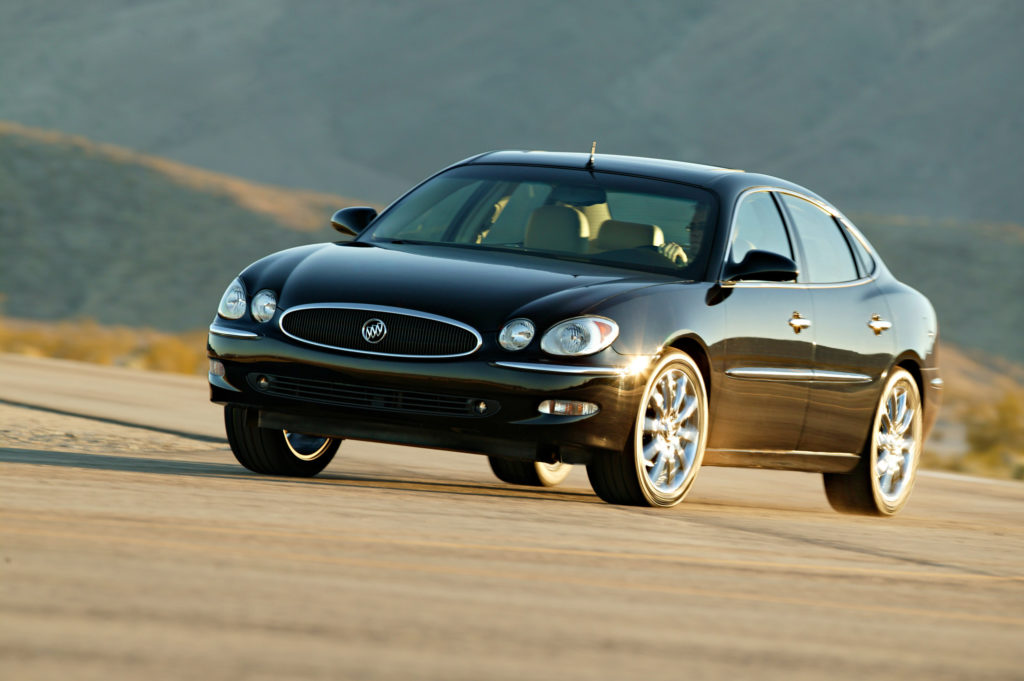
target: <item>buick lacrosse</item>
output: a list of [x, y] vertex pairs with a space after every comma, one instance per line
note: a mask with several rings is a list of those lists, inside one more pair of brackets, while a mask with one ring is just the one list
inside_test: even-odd
[[331, 218], [345, 240], [278, 251], [250, 265], [227, 287], [209, 331], [211, 400], [224, 406], [227, 435], [236, 460], [255, 473], [314, 476], [333, 459], [343, 439], [375, 441], [484, 454], [498, 478], [512, 484], [556, 485], [574, 465], [584, 465], [594, 491], [607, 502], [668, 507], [683, 500], [702, 466], [736, 466], [821, 472], [828, 502], [842, 512], [890, 516], [903, 506], [911, 492], [923, 445], [941, 402], [936, 315], [926, 297], [895, 279], [862, 234], [839, 210], [810, 190], [775, 177], [690, 163], [609, 155], [504, 151], [483, 154], [453, 165], [419, 184], [378, 215], [373, 208], [345, 208]]

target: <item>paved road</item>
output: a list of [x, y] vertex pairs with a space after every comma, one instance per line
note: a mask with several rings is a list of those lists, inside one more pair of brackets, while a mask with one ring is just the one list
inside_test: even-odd
[[[0, 674], [3, 678], [146, 679], [535, 679], [823, 678], [1024, 679], [1024, 485], [931, 475], [922, 478], [905, 512], [888, 521], [841, 516], [828, 509], [817, 476], [795, 473], [705, 469], [687, 503], [668, 511], [612, 507], [595, 499], [581, 470], [555, 491], [513, 488], [494, 481], [482, 457], [349, 442], [325, 473], [311, 481], [252, 476], [236, 465], [218, 434], [218, 412], [203, 405], [203, 380], [0, 356]], [[151, 417], [156, 430], [130, 427]]]

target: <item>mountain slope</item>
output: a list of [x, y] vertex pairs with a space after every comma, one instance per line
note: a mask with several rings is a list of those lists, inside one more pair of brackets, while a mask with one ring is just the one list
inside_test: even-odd
[[773, 173], [807, 184], [848, 212], [923, 216], [935, 219], [1017, 221], [1024, 209], [1019, 158], [1024, 139], [1019, 113], [1024, 107], [1024, 4], [1017, 0], [824, 3], [808, 0], [630, 3], [609, 0], [482, 3], [454, 0], [426, 4], [405, 2], [288, 3], [281, 0], [180, 0], [176, 2], [5, 0], [0, 9], [0, 118], [72, 132], [265, 182], [330, 191], [384, 202], [439, 166], [491, 148], [586, 149], [597, 138], [599, 151], [676, 158]]
[[1007, 223], [987, 223], [871, 215], [853, 215], [852, 218], [880, 253], [891, 271], [900, 279], [928, 295], [937, 310], [941, 337], [964, 348], [974, 349], [1024, 362], [1024, 304], [1020, 297], [1024, 289], [1024, 227]]
[[353, 202], [343, 198], [258, 185], [74, 137], [0, 123], [0, 309], [10, 316], [47, 319], [84, 316], [106, 323], [145, 325], [170, 330], [203, 328], [212, 318], [217, 301], [232, 277], [248, 263], [272, 251], [316, 240], [334, 240], [340, 236], [326, 225], [331, 211]]

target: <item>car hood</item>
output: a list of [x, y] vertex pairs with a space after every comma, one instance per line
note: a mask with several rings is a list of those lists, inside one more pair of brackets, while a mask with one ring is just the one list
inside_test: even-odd
[[284, 309], [303, 304], [328, 303], [358, 303], [419, 310], [468, 323], [482, 331], [495, 331], [513, 316], [530, 314], [539, 325], [585, 312], [603, 300], [647, 286], [673, 281], [664, 275], [514, 253], [436, 246], [386, 244], [381, 246], [339, 243], [284, 252], [278, 262], [271, 258], [247, 276], [254, 279], [250, 289], [271, 288], [279, 291], [279, 306]]

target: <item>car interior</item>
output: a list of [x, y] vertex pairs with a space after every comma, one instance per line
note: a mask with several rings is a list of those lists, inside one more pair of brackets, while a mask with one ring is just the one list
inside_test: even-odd
[[706, 210], [698, 201], [674, 196], [607, 190], [600, 186], [480, 180], [451, 182], [442, 196], [433, 196], [428, 208], [421, 212], [411, 206], [398, 228], [385, 230], [386, 239], [516, 249], [584, 257], [600, 254], [602, 260], [653, 266], [681, 268], [689, 262], [700, 248], [706, 221]]

